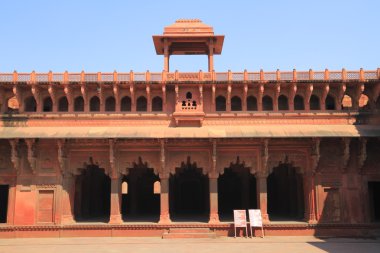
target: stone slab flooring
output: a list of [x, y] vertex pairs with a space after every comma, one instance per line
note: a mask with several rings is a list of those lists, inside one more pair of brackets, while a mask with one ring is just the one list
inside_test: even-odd
[[236, 238], [219, 237], [215, 239], [183, 239], [167, 240], [155, 237], [153, 238], [142, 237], [136, 238], [126, 237], [112, 238], [52, 238], [0, 239], [0, 253], [40, 253], [42, 252], [47, 253], [51, 252], [58, 253], [109, 253], [123, 252], [144, 253], [160, 252], [171, 253], [194, 252], [198, 253], [205, 252], [210, 253], [237, 252], [241, 253], [246, 252], [274, 253], [272, 252], [293, 253], [312, 253], [316, 252], [347, 253], [353, 253], [380, 252], [380, 238], [366, 239], [340, 238], [327, 238], [301, 237], [277, 237], [255, 238]]

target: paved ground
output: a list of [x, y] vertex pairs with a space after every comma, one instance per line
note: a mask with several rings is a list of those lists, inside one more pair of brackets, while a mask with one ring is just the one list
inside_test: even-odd
[[162, 252], [169, 253], [196, 252], [194, 253], [208, 252], [212, 253], [235, 252], [243, 253], [247, 252], [274, 253], [312, 253], [316, 252], [347, 253], [353, 253], [380, 252], [380, 239], [339, 239], [335, 238], [325, 239], [320, 239], [312, 237], [272, 237], [248, 239], [244, 238], [222, 238], [213, 239], [177, 239], [165, 240], [158, 238], [50, 238], [28, 239], [0, 239], [0, 253], [47, 253], [51, 252], [58, 253], [96, 253], [100, 252], [105, 253], [114, 253], [118, 252], [129, 253], [151, 253]]

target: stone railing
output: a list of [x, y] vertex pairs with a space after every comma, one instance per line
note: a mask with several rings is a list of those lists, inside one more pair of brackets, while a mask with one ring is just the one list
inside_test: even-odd
[[46, 73], [20, 73], [16, 72], [10, 73], [0, 73], [0, 83], [91, 83], [138, 82], [151, 82], [155, 83], [176, 82], [233, 82], [256, 81], [310, 81], [314, 80], [321, 81], [341, 81], [356, 80], [360, 81], [371, 80], [376, 80], [380, 79], [380, 67], [376, 70], [370, 70], [348, 71], [344, 69], [340, 71], [330, 71], [327, 69], [324, 71], [298, 71], [294, 70], [289, 72], [282, 72], [278, 70], [273, 72], [265, 72], [262, 70], [258, 72], [250, 72], [246, 71], [240, 72], [201, 72], [203, 71], [195, 72], [158, 72], [154, 73], [148, 72], [138, 72], [120, 73], [116, 72], [110, 73], [86, 73], [83, 71], [79, 73], [54, 73], [50, 72]]

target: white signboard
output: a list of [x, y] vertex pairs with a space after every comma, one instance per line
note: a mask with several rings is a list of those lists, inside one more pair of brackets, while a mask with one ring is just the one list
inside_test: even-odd
[[264, 237], [263, 223], [262, 220], [261, 210], [259, 209], [249, 209], [248, 211], [249, 215], [250, 227], [251, 233], [251, 237], [253, 237], [253, 234], [252, 227], [261, 227], [261, 236]]
[[249, 219], [251, 228], [252, 227], [261, 227], [263, 226], [262, 219], [261, 210], [259, 209], [251, 209], [247, 211], [249, 212]]
[[234, 210], [234, 223], [235, 227], [245, 227], [247, 226], [246, 215], [246, 211], [244, 210]]

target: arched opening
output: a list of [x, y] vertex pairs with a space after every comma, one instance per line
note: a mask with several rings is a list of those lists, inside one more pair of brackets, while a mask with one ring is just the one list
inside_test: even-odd
[[152, 99], [152, 111], [156, 112], [158, 111], [162, 111], [163, 109], [163, 102], [161, 97], [157, 96]]
[[182, 221], [207, 221], [209, 217], [209, 185], [207, 176], [202, 174], [202, 169], [197, 167], [195, 163], [191, 164], [189, 157], [187, 163], [182, 163], [181, 167], [176, 168], [176, 173], [170, 177], [169, 183], [170, 185], [170, 192], [169, 196], [170, 200], [170, 212], [172, 215], [173, 220]]
[[328, 110], [336, 110], [335, 101], [334, 97], [330, 96], [332, 95], [327, 95], [325, 102], [325, 109]]
[[95, 165], [89, 165], [82, 171], [81, 175], [76, 177], [75, 194], [75, 205], [74, 203], [75, 219], [77, 221], [95, 221], [108, 222], [110, 215], [110, 206], [111, 184], [110, 179], [104, 172], [104, 170]]
[[226, 111], [226, 100], [224, 96], [219, 96], [214, 100], [216, 100], [215, 103], [216, 107], [216, 111]]
[[305, 110], [304, 100], [302, 96], [298, 95], [297, 94], [294, 98], [294, 110]]
[[107, 98], [105, 102], [105, 111], [110, 112], [114, 112], [116, 109], [116, 101], [114, 97], [111, 96]]
[[278, 109], [281, 110], [289, 110], [288, 98], [284, 95], [280, 95], [278, 98]]
[[156, 222], [159, 220], [160, 208], [160, 194], [154, 191], [154, 186], [155, 182], [159, 181], [158, 176], [154, 174], [153, 169], [147, 167], [147, 164], [143, 164], [140, 159], [139, 164], [135, 164], [134, 167], [129, 169], [129, 174], [123, 177], [122, 182], [126, 182], [128, 189], [127, 194], [122, 194], [122, 201], [121, 210], [124, 221], [147, 221]]
[[304, 203], [303, 184], [302, 175], [297, 173], [295, 168], [288, 164], [280, 164], [278, 167], [274, 168], [272, 173], [269, 176], [267, 180], [268, 194], [268, 212], [270, 220], [296, 220], [303, 219], [304, 215]]
[[319, 97], [315, 95], [311, 95], [310, 100], [310, 110], [318, 110], [322, 109], [320, 107], [320, 101]]
[[121, 106], [120, 110], [123, 111], [131, 111], [131, 98], [128, 96], [126, 96], [122, 98], [121, 101], [120, 108]]
[[140, 96], [139, 98], [138, 96], [136, 107], [136, 111], [143, 112], [147, 111], [147, 100], [144, 96]]
[[352, 103], [352, 98], [348, 95], [344, 95], [341, 103], [342, 109], [343, 110], [347, 110], [352, 109], [353, 104]]
[[68, 110], [68, 101], [66, 97], [64, 96], [60, 98], [58, 102], [58, 111], [61, 112], [67, 112]]
[[262, 99], [262, 106], [264, 111], [273, 111], [273, 101], [271, 97], [267, 95], [265, 95]]
[[9, 113], [18, 113], [19, 111], [19, 104], [17, 100], [16, 96], [12, 96], [14, 97], [9, 98], [7, 102], [7, 108], [8, 106], [7, 111]]
[[95, 96], [93, 96], [90, 100], [90, 112], [96, 112], [100, 111], [100, 101], [99, 97]]
[[8, 205], [9, 187], [9, 185], [0, 185], [0, 223], [7, 223]]
[[192, 93], [191, 92], [187, 92], [186, 95], [186, 99], [192, 99]]
[[242, 103], [240, 97], [236, 96], [233, 96], [231, 99], [231, 111], [242, 111]]
[[75, 98], [74, 103], [74, 111], [77, 112], [83, 112], [84, 110], [84, 100], [82, 96], [79, 96]]
[[371, 220], [375, 222], [376, 222], [380, 221], [380, 182], [378, 181], [370, 181], [372, 182], [368, 182], [368, 189], [370, 205], [370, 210]]
[[256, 180], [254, 176], [249, 173], [249, 168], [245, 168], [241, 163], [236, 165], [232, 165], [228, 168], [226, 168], [223, 174], [219, 176], [218, 181], [218, 193], [219, 215], [221, 221], [229, 221], [233, 220], [233, 210], [238, 209], [257, 209], [256, 182]]
[[257, 101], [256, 97], [252, 96], [248, 96], [247, 99], [247, 110], [250, 111], [257, 111], [258, 109], [257, 105]]
[[27, 112], [35, 112], [37, 111], [37, 107], [35, 98], [32, 96], [27, 97], [24, 101], [24, 111]]
[[43, 112], [52, 112], [53, 108], [53, 103], [51, 97], [46, 97], [43, 101]]

